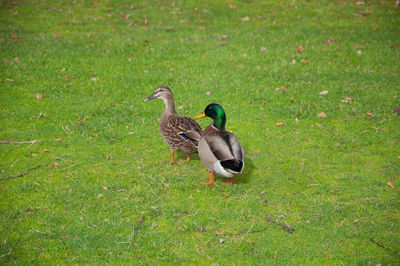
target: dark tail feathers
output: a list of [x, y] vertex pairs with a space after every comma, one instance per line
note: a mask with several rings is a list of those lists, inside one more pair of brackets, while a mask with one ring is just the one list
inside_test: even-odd
[[236, 172], [240, 173], [242, 171], [243, 167], [244, 166], [243, 161], [235, 160], [224, 160], [226, 161], [221, 161], [220, 164], [225, 168], [233, 171]]

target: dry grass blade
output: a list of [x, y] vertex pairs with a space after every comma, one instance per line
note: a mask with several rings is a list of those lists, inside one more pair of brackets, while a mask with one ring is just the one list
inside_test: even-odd
[[20, 142], [6, 141], [1, 141], [0, 144], [11, 144], [15, 145], [24, 144], [34, 144], [38, 141], [37, 140], [34, 140], [30, 141], [24, 141]]

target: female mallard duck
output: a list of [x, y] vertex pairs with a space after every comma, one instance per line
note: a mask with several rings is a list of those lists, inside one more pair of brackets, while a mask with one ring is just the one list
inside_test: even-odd
[[178, 114], [175, 109], [172, 92], [169, 87], [161, 86], [156, 89], [153, 94], [143, 101], [148, 101], [154, 99], [162, 99], [166, 105], [160, 121], [159, 128], [162, 136], [165, 141], [171, 148], [171, 156], [170, 163], [173, 164], [173, 155], [176, 150], [188, 155], [186, 161], [190, 160], [190, 154], [197, 152], [198, 146], [198, 140], [200, 139], [202, 132], [201, 128], [193, 118], [185, 117]]
[[223, 177], [232, 178], [231, 180], [225, 183], [234, 184], [234, 176], [241, 173], [244, 167], [244, 151], [236, 136], [232, 133], [225, 130], [226, 116], [224, 111], [221, 105], [214, 103], [208, 105], [203, 113], [195, 117], [196, 119], [200, 118], [209, 117], [215, 121], [205, 129], [198, 145], [198, 153], [201, 160], [206, 166], [210, 174], [210, 180], [206, 184], [208, 185], [213, 184], [213, 177], [214, 173]]

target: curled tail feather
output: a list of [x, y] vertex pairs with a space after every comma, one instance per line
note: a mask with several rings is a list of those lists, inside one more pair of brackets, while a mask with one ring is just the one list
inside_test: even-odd
[[234, 172], [240, 173], [243, 169], [244, 165], [243, 161], [237, 160], [226, 160], [224, 161], [220, 161], [220, 163], [225, 169], [230, 170]]

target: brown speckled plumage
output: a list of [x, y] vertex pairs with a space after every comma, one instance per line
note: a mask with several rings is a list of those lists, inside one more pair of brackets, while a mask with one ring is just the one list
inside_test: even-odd
[[174, 102], [171, 90], [167, 87], [158, 87], [151, 96], [150, 96], [144, 100], [146, 101], [158, 98], [163, 100], [165, 104], [165, 109], [160, 120], [159, 128], [162, 136], [166, 143], [170, 146], [172, 151], [171, 158], [171, 164], [173, 161], [173, 154], [176, 150], [188, 155], [197, 152], [198, 146], [198, 141], [201, 137], [202, 129], [194, 119], [182, 116], [177, 113], [175, 109]]

